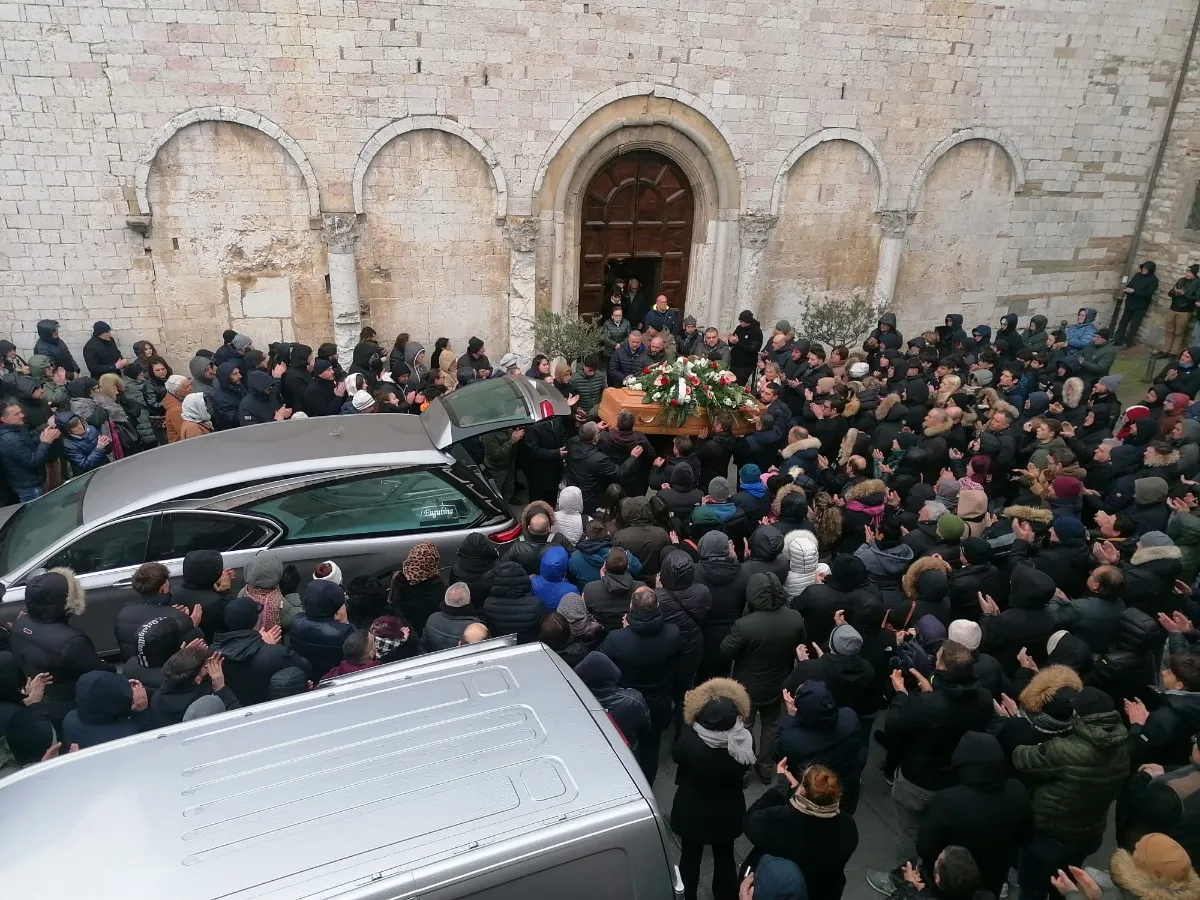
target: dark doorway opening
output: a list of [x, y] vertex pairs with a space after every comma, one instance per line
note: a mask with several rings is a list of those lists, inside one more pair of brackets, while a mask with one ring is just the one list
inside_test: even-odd
[[603, 298], [617, 277], [636, 277], [643, 284], [642, 290], [651, 299], [658, 293], [666, 294], [672, 307], [684, 310], [693, 226], [694, 198], [690, 184], [681, 169], [667, 157], [653, 151], [639, 150], [617, 156], [591, 178], [582, 201], [579, 313], [583, 315], [598, 314]]

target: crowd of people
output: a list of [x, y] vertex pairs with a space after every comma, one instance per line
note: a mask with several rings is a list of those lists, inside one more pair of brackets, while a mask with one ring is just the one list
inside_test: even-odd
[[[237, 594], [218, 553], [190, 554], [174, 592], [161, 564], [143, 565], [115, 628], [125, 664], [119, 676], [69, 622], [85, 601], [69, 570], [35, 577], [0, 662], [0, 713], [12, 766], [214, 711], [305, 691], [327, 677], [500, 634], [543, 643], [569, 663], [610, 715], [651, 783], [667, 748], [677, 767], [670, 825], [680, 839], [685, 896], [696, 897], [704, 848], [712, 848], [714, 897], [840, 899], [859, 834], [854, 818], [871, 743], [877, 743], [895, 809], [895, 848], [867, 878], [878, 893], [964, 900], [1008, 895], [1011, 869], [1023, 900], [1041, 900], [1051, 891], [1095, 899], [1116, 889], [1144, 900], [1200, 900], [1192, 853], [1200, 847], [1200, 539], [1200, 346], [1180, 349], [1137, 404], [1122, 408], [1112, 336], [1086, 307], [1071, 325], [1052, 331], [1044, 315], [964, 329], [961, 315], [906, 341], [889, 313], [859, 347], [821, 346], [779, 321], [769, 335], [748, 310], [727, 335], [671, 310], [664, 296], [645, 304], [634, 282], [616, 289], [604, 307], [604, 346], [572, 367], [508, 355], [493, 369], [478, 338], [460, 358], [439, 338], [427, 369], [424, 346], [401, 334], [388, 353], [367, 333], [344, 377], [331, 347], [277, 346], [264, 356], [241, 334], [190, 363], [193, 393], [167, 390], [183, 411], [196, 390], [214, 398], [213, 428], [296, 415], [418, 410], [432, 396], [478, 379], [524, 373], [556, 384], [572, 413], [485, 436], [472, 451], [507, 499], [524, 503], [520, 538], [504, 548], [474, 534], [445, 562], [431, 542], [417, 543], [390, 580], [342, 579], [335, 560], [319, 565], [308, 583], [267, 550], [250, 561]], [[714, 414], [708, 432], [655, 447], [627, 411], [606, 424], [595, 414], [604, 388], [680, 352], [725, 363], [765, 407], [743, 434], [730, 414]], [[1107, 873], [1079, 868], [1099, 848], [1114, 806], [1119, 848]], [[121, 383], [163, 376], [165, 363], [123, 360], [112, 346]], [[31, 374], [5, 376], [22, 387], [17, 409], [53, 401], [26, 392]], [[73, 361], [55, 357], [40, 372], [59, 388]], [[743, 834], [755, 849], [740, 878], [733, 845]], [[752, 777], [771, 787], [747, 809], [744, 790]], [[7, 442], [0, 433], [0, 458], [14, 490]], [[248, 392], [232, 405], [229, 391], [246, 381]]]

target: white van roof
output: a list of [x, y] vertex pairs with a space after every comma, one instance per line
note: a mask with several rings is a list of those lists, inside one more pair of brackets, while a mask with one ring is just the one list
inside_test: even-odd
[[643, 779], [631, 775], [632, 755], [613, 751], [616, 734], [601, 707], [557, 656], [539, 644], [515, 646], [493, 641], [357, 673], [308, 694], [140, 735], [37, 764], [0, 782], [0, 868], [6, 895], [13, 897], [86, 897], [90, 900], [128, 900], [131, 894], [170, 895], [174, 900], [372, 896], [371, 884], [397, 898], [430, 883], [412, 873], [444, 868], [502, 842], [520, 841], [516, 855], [543, 844], [556, 828], [593, 818], [605, 827], [655, 816]]

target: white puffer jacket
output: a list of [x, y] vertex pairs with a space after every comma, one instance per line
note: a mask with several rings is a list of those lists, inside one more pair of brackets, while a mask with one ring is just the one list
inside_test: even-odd
[[784, 540], [783, 554], [789, 559], [789, 570], [784, 584], [790, 598], [795, 598], [807, 587], [814, 582], [819, 560], [819, 545], [815, 534], [805, 529], [798, 529], [788, 533]]

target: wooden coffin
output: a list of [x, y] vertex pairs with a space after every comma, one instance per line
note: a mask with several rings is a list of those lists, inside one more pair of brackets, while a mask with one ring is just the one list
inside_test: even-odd
[[[618, 414], [623, 410], [627, 409], [634, 413], [636, 419], [635, 430], [650, 435], [682, 435], [697, 436], [710, 427], [707, 413], [703, 411], [688, 418], [681, 426], [670, 426], [659, 420], [661, 405], [644, 402], [644, 393], [626, 388], [606, 388], [598, 408], [599, 418], [615, 429]], [[744, 434], [754, 430], [754, 425], [748, 416], [740, 412], [734, 412], [735, 425], [734, 434]], [[759, 413], [764, 412], [765, 408], [758, 404]]]

